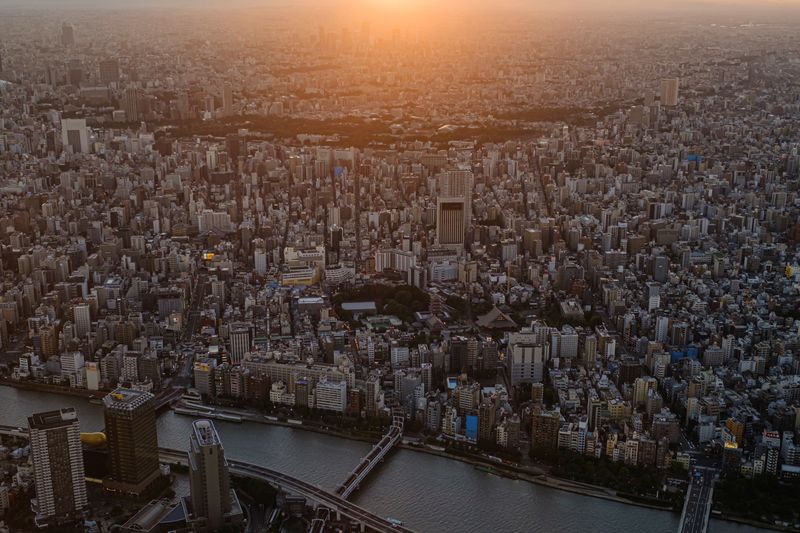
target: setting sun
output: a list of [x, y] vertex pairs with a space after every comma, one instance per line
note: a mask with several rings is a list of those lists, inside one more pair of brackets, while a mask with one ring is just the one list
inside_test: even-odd
[[755, 533], [763, 528], [800, 529], [800, 0], [0, 0], [0, 532], [355, 533], [538, 532]]

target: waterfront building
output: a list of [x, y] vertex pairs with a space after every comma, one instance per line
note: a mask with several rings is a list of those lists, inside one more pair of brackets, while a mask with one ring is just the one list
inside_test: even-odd
[[85, 479], [83, 453], [80, 438], [80, 426], [75, 409], [66, 408], [61, 410], [36, 413], [28, 418], [28, 423], [31, 447], [31, 462], [33, 466], [36, 497], [31, 503], [31, 507], [35, 514], [34, 521], [38, 527], [58, 527], [73, 522], [84, 514], [88, 506], [87, 490]]
[[221, 440], [213, 422], [201, 419], [193, 421], [188, 453], [190, 488], [190, 496], [182, 499], [187, 523], [195, 532], [212, 532], [241, 523], [244, 515], [236, 493], [230, 486], [230, 478], [227, 460]]
[[156, 482], [160, 476], [156, 420], [152, 393], [123, 388], [117, 388], [103, 398], [105, 430], [107, 436], [109, 477], [104, 480], [104, 487], [109, 490], [136, 495], [145, 494]]

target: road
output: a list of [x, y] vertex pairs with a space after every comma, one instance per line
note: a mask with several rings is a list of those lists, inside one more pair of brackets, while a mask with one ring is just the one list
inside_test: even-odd
[[[387, 521], [352, 503], [339, 497], [332, 493], [319, 487], [290, 476], [265, 467], [239, 461], [228, 459], [229, 469], [232, 474], [248, 476], [268, 482], [290, 492], [304, 496], [309, 499], [325, 506], [364, 525], [369, 530], [385, 533], [394, 532], [411, 533], [409, 529], [402, 526], [394, 526]], [[187, 456], [185, 451], [161, 448], [160, 453], [161, 460], [173, 463], [187, 464]]]
[[[186, 312], [187, 320], [180, 338], [181, 342], [178, 348], [182, 351], [193, 339], [199, 330], [200, 322], [200, 307], [206, 294], [206, 289], [208, 281], [208, 277], [207, 273], [201, 271], [198, 275], [195, 285], [190, 298], [190, 304]], [[186, 388], [192, 386], [192, 369], [194, 361], [194, 352], [183, 354], [181, 367], [176, 375], [171, 379], [167, 385], [175, 387]]]
[[696, 467], [693, 472], [691, 482], [687, 493], [678, 533], [706, 533], [709, 519], [714, 484], [717, 473], [715, 469], [700, 467]]
[[183, 342], [190, 342], [198, 330], [200, 315], [199, 309], [206, 293], [207, 275], [205, 272], [199, 272], [196, 284], [191, 296], [189, 309], [187, 313], [188, 319], [183, 332], [182, 339]]

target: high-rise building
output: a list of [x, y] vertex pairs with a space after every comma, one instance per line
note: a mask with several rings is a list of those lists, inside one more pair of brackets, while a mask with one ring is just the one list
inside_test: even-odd
[[229, 159], [234, 165], [235, 170], [235, 164], [242, 152], [240, 148], [244, 141], [238, 134], [234, 133], [226, 135], [226, 151], [228, 155]]
[[321, 380], [317, 385], [315, 392], [315, 400], [317, 409], [341, 412], [345, 412], [347, 405], [347, 383], [344, 381], [337, 382], [333, 381]]
[[159, 461], [155, 410], [153, 404], [153, 395], [147, 392], [123, 388], [117, 388], [103, 398], [105, 413], [104, 420], [108, 446], [108, 464], [109, 476], [104, 482], [104, 486], [109, 490], [138, 495], [145, 493], [159, 478]]
[[660, 91], [660, 100], [662, 106], [668, 106], [672, 107], [677, 106], [678, 102], [679, 82], [679, 78], [669, 78], [661, 80]]
[[179, 118], [183, 120], [187, 119], [191, 117], [191, 109], [190, 105], [189, 96], [187, 92], [183, 91], [178, 94], [177, 99], [177, 109]]
[[84, 79], [84, 72], [82, 62], [78, 59], [71, 59], [67, 64], [67, 80], [69, 84], [75, 87], [80, 87]]
[[74, 29], [72, 25], [66, 22], [62, 23], [61, 40], [62, 45], [66, 47], [73, 46], [75, 43], [74, 33]]
[[437, 201], [436, 232], [437, 244], [441, 246], [450, 247], [463, 248], [466, 230], [465, 223], [465, 202], [463, 198], [449, 197], [448, 198], [440, 197]]
[[32, 508], [35, 514], [35, 522], [38, 527], [46, 527], [70, 522], [81, 516], [88, 506], [82, 447], [80, 440], [80, 427], [76, 412], [72, 407], [59, 410], [33, 414], [28, 420], [36, 496], [32, 503]]
[[267, 256], [267, 251], [262, 248], [256, 248], [254, 252], [254, 259], [255, 271], [264, 276], [267, 272], [268, 261]]
[[230, 325], [230, 346], [231, 364], [239, 364], [244, 356], [250, 349], [250, 326], [246, 323], [235, 323]]
[[485, 400], [479, 405], [478, 416], [479, 427], [478, 430], [478, 437], [481, 441], [490, 442], [494, 442], [494, 435], [496, 415], [496, 408], [494, 403], [490, 400]]
[[654, 257], [653, 262], [653, 278], [655, 281], [663, 283], [666, 282], [669, 274], [669, 257], [661, 255]]
[[58, 354], [59, 349], [58, 332], [55, 326], [49, 323], [48, 325], [42, 326], [39, 331], [40, 343], [40, 352], [45, 360]]
[[555, 450], [558, 445], [558, 437], [561, 421], [560, 411], [556, 409], [549, 411], [535, 408], [532, 417], [531, 447], [534, 449], [547, 450]]
[[90, 308], [88, 304], [80, 304], [73, 307], [74, 320], [76, 335], [79, 339], [84, 339], [91, 330], [91, 323]]
[[103, 85], [119, 82], [120, 77], [119, 68], [119, 62], [115, 59], [109, 59], [99, 62], [99, 70], [100, 80]]
[[543, 382], [545, 366], [550, 359], [550, 345], [545, 342], [536, 342], [535, 336], [530, 333], [514, 333], [509, 340], [509, 350], [508, 363], [512, 387], [521, 383], [539, 383]]
[[439, 176], [438, 185], [438, 195], [444, 198], [460, 198], [464, 199], [464, 212], [465, 228], [470, 225], [472, 218], [472, 199], [474, 187], [474, 176], [471, 170], [450, 170], [444, 172]]
[[242, 509], [235, 492], [230, 487], [228, 464], [218, 432], [210, 420], [195, 420], [192, 425], [188, 455], [191, 496], [182, 500], [188, 524], [196, 531], [213, 531], [240, 523], [243, 517]]
[[86, 119], [62, 119], [61, 124], [62, 145], [65, 147], [71, 147], [73, 153], [89, 153], [89, 144], [88, 129], [86, 123]]
[[126, 121], [134, 122], [138, 121], [140, 117], [140, 106], [141, 92], [138, 88], [130, 87], [125, 90], [123, 97], [123, 109], [125, 112]]
[[233, 96], [232, 87], [226, 84], [223, 88], [223, 112], [226, 117], [233, 115]]

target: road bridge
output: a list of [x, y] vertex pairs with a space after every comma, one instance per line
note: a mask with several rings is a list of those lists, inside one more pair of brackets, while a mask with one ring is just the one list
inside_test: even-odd
[[400, 416], [394, 416], [392, 424], [387, 432], [379, 442], [373, 447], [368, 455], [362, 459], [358, 466], [353, 470], [347, 478], [337, 489], [336, 494], [346, 499], [359, 487], [361, 483], [369, 474], [376, 465], [381, 462], [388, 452], [402, 439], [404, 419]]
[[176, 387], [164, 389], [155, 396], [153, 400], [155, 412], [157, 412], [166, 407], [172, 402], [181, 397], [184, 392], [184, 389]]
[[717, 471], [711, 468], [695, 467], [693, 470], [689, 487], [686, 496], [679, 526], [679, 533], [704, 533], [708, 532], [708, 527], [713, 496], [714, 485], [717, 475]]
[[[399, 525], [395, 525], [386, 520], [375, 515], [339, 496], [317, 486], [268, 468], [228, 458], [229, 471], [233, 474], [262, 480], [289, 492], [303, 496], [312, 501], [325, 506], [340, 516], [345, 516], [360, 524], [363, 531], [375, 531], [381, 533], [397, 532], [410, 533], [409, 529]], [[160, 457], [163, 462], [187, 465], [187, 455], [185, 451], [163, 448], [159, 448]]]

